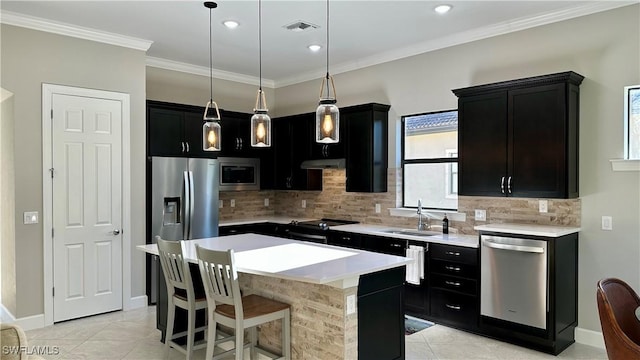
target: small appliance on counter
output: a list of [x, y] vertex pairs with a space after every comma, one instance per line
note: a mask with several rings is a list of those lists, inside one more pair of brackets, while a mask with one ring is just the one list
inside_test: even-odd
[[299, 222], [294, 220], [288, 224], [285, 230], [285, 236], [292, 239], [307, 241], [318, 243], [327, 244], [328, 237], [327, 236], [327, 231], [333, 226], [345, 225], [358, 223], [357, 221], [322, 218], [323, 219]]

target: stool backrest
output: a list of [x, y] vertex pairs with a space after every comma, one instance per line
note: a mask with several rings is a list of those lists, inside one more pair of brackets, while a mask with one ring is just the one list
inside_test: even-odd
[[182, 241], [169, 241], [161, 239], [158, 235], [156, 237], [160, 261], [165, 278], [168, 290], [172, 287], [186, 291], [188, 299], [194, 299], [194, 292], [188, 264], [184, 260], [182, 245]]
[[238, 277], [234, 262], [234, 251], [230, 249], [226, 251], [217, 251], [204, 248], [196, 245], [196, 252], [199, 266], [207, 298], [211, 309], [215, 308], [215, 302], [231, 305], [235, 305], [235, 310], [236, 318], [243, 318], [243, 312]]
[[626, 283], [620, 279], [612, 278], [607, 278], [599, 281], [597, 285], [597, 302], [601, 324], [607, 352], [609, 359], [615, 360], [620, 359], [640, 359], [640, 320], [635, 315], [635, 311], [640, 305], [640, 299], [633, 289]]

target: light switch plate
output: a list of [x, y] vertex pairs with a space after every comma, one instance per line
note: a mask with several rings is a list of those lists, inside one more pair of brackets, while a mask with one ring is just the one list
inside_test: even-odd
[[223, 208], [223, 204], [224, 204], [223, 200], [219, 200], [219, 208]]
[[235, 207], [235, 199], [231, 199], [230, 202], [230, 207], [233, 207], [231, 208]]
[[542, 213], [547, 213], [548, 211], [548, 201], [546, 200], [539, 200], [539, 212]]
[[306, 201], [307, 200], [302, 200], [301, 203], [302, 208], [306, 208], [306, 204], [307, 206]]
[[26, 224], [37, 224], [38, 222], [38, 213], [37, 211], [33, 211], [31, 212], [24, 212], [23, 215], [23, 223]]
[[347, 298], [346, 311], [347, 315], [354, 314], [356, 311], [356, 296], [354, 295], [348, 295]]
[[612, 217], [610, 216], [602, 216], [601, 223], [601, 229], [609, 231], [612, 230]]
[[269, 206], [269, 198], [265, 198], [264, 201], [264, 206], [267, 207]]
[[380, 213], [381, 211], [381, 205], [379, 204], [375, 204], [375, 213]]
[[475, 220], [478, 221], [486, 221], [486, 210], [482, 210], [476, 209], [475, 212]]

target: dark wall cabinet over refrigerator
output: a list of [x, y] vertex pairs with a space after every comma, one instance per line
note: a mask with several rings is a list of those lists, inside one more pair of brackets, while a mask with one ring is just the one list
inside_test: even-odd
[[578, 198], [578, 159], [579, 87], [584, 77], [572, 71], [453, 90], [458, 97], [459, 127], [459, 195], [476, 196], [499, 196], [561, 198]]
[[203, 120], [202, 118], [204, 109], [196, 106], [183, 105], [152, 101], [147, 101], [147, 156], [195, 157], [216, 157], [218, 153], [205, 152], [202, 148], [202, 132]]

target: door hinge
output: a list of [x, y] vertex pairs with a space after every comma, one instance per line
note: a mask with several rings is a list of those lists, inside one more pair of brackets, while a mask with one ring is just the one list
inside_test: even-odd
[[53, 113], [53, 109], [51, 109], [50, 113], [50, 117], [52, 121], [53, 119], [53, 115], [54, 117]]
[[52, 180], [54, 177], [54, 168], [50, 168], [49, 170]]
[[54, 230], [52, 227], [51, 234], [52, 239], [54, 236]]
[[55, 294], [55, 287], [52, 287], [52, 295], [54, 298]]

